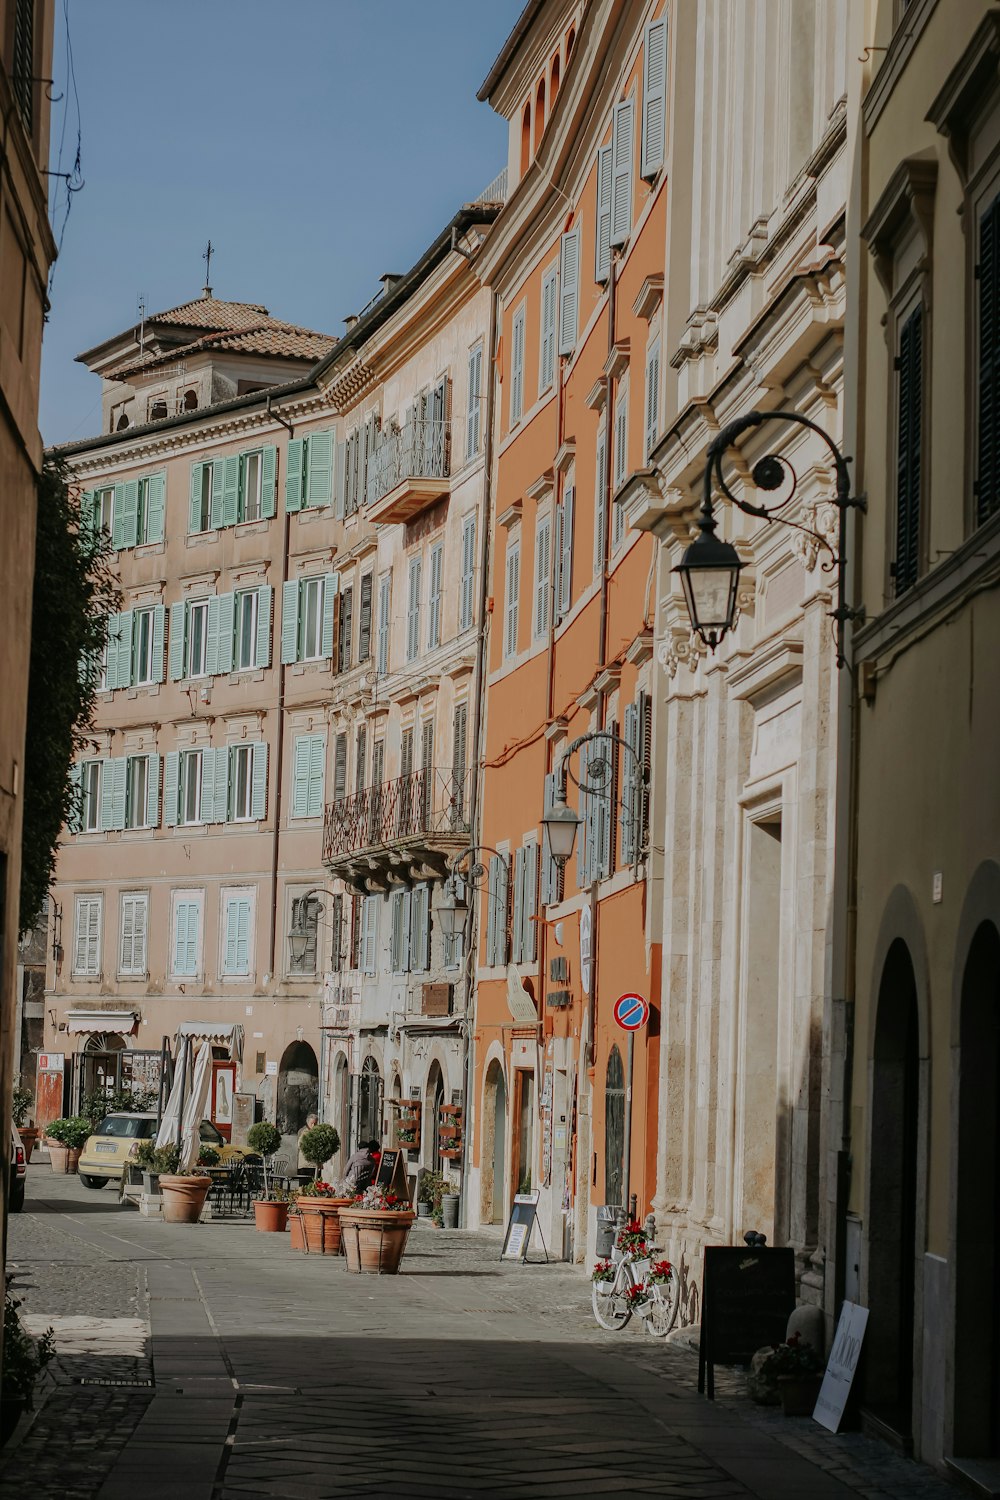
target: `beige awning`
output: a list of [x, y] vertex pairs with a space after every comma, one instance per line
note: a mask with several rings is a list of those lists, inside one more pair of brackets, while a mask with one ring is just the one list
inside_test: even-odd
[[238, 1059], [242, 1058], [244, 1035], [244, 1027], [238, 1023], [226, 1023], [195, 1021], [186, 1021], [179, 1024], [177, 1031], [178, 1039], [185, 1037], [227, 1046], [232, 1056]]
[[95, 1034], [104, 1033], [128, 1035], [135, 1031], [138, 1020], [138, 1013], [133, 1010], [102, 1010], [72, 1009], [67, 1012], [67, 1029], [70, 1034]]

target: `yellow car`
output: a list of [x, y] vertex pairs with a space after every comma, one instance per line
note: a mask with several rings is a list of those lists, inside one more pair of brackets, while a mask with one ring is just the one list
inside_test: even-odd
[[[89, 1189], [101, 1189], [108, 1181], [120, 1180], [126, 1165], [135, 1157], [140, 1142], [156, 1135], [156, 1114], [151, 1112], [137, 1113], [111, 1113], [102, 1120], [95, 1133], [86, 1140], [79, 1161], [79, 1179]], [[230, 1145], [210, 1121], [202, 1120], [200, 1129], [201, 1143], [218, 1151], [220, 1162], [242, 1159], [259, 1160], [258, 1156], [246, 1148]]]

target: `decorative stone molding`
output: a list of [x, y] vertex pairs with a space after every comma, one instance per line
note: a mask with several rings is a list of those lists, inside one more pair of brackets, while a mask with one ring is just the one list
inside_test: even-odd
[[891, 177], [861, 232], [873, 257], [876, 273], [888, 296], [894, 291], [893, 253], [909, 222], [915, 223], [922, 240], [924, 257], [929, 268], [933, 242], [933, 219], [937, 172], [937, 159], [932, 152], [904, 160]]
[[671, 678], [675, 677], [679, 666], [684, 665], [693, 673], [697, 670], [708, 651], [707, 645], [688, 627], [676, 624], [657, 648], [657, 659], [659, 664]]

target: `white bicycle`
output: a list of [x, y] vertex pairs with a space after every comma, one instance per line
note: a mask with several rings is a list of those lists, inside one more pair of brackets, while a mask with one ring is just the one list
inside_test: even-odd
[[[592, 1304], [595, 1317], [600, 1326], [611, 1331], [621, 1331], [627, 1324], [635, 1311], [640, 1317], [650, 1337], [664, 1338], [675, 1325], [679, 1307], [678, 1282], [673, 1267], [664, 1261], [657, 1261], [651, 1248], [647, 1257], [638, 1260], [628, 1259], [617, 1246], [613, 1249], [609, 1269], [614, 1270], [611, 1278], [592, 1280]], [[649, 1279], [655, 1270], [657, 1274], [654, 1280]]]

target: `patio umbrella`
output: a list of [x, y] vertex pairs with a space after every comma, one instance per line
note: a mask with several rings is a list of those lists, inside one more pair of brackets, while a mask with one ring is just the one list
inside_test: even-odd
[[200, 1125], [208, 1110], [212, 1070], [212, 1045], [205, 1041], [198, 1051], [190, 1091], [184, 1103], [179, 1172], [189, 1171], [195, 1164], [200, 1150]]
[[157, 1148], [173, 1144], [179, 1140], [182, 1096], [186, 1096], [186, 1073], [188, 1065], [190, 1042], [186, 1037], [182, 1043], [180, 1060], [175, 1072], [172, 1088], [165, 1105], [155, 1142]]

